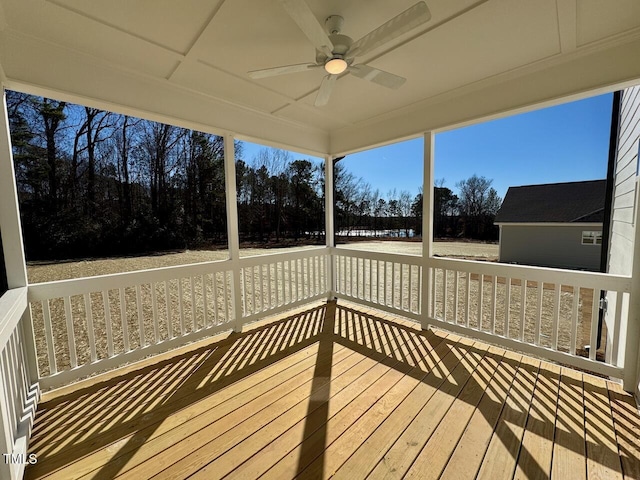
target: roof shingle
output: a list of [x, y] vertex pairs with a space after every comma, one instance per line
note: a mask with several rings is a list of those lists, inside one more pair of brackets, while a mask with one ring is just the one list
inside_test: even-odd
[[550, 223], [603, 222], [606, 190], [606, 180], [587, 181], [559, 183], [510, 187], [496, 216], [495, 223]]

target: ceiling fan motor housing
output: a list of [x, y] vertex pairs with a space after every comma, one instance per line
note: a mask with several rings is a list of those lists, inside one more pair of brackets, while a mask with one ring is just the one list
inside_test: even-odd
[[344, 20], [342, 16], [338, 15], [332, 15], [327, 17], [325, 21], [325, 26], [327, 30], [330, 35], [340, 33], [344, 24]]

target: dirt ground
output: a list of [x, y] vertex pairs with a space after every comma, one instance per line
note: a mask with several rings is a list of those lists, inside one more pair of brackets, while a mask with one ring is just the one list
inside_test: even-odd
[[[219, 260], [228, 259], [228, 251], [224, 250], [189, 250], [181, 252], [161, 253], [154, 255], [73, 261], [47, 262], [37, 262], [29, 263], [27, 267], [28, 278], [30, 283], [36, 283], [117, 273]], [[444, 257], [465, 258], [492, 261], [498, 261], [498, 244], [492, 244], [461, 242], [434, 242], [433, 250], [435, 255]], [[382, 252], [420, 255], [422, 251], [422, 242], [392, 241], [363, 241], [349, 244], [340, 244], [339, 247], [344, 248]], [[307, 247], [275, 248], [264, 249], [256, 248], [241, 248], [241, 257], [312, 248], [317, 246]]]
[[[443, 242], [437, 241], [433, 243], [433, 255], [442, 257], [463, 258], [491, 261], [498, 261], [499, 246], [494, 244], [467, 242]], [[367, 241], [365, 242], [356, 242], [348, 244], [341, 244], [337, 246], [351, 249], [404, 254], [422, 255], [422, 242], [390, 241]]]

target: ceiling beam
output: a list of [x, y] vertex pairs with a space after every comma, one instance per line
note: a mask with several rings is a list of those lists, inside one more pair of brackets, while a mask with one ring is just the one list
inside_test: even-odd
[[577, 48], [577, 0], [556, 0], [558, 23], [558, 32], [560, 48], [561, 53], [571, 52]]
[[[305, 152], [318, 156], [326, 155], [328, 148], [328, 133], [321, 130], [250, 108], [241, 106], [185, 88], [162, 79], [130, 71], [103, 61], [99, 62], [90, 55], [70, 51], [61, 47], [10, 31], [0, 32], [1, 58], [7, 78], [6, 84], [8, 88], [161, 122], [214, 134], [236, 133], [251, 138], [260, 139], [283, 148]], [[30, 68], [32, 64], [42, 65], [46, 68]], [[30, 63], [21, 62], [20, 58], [30, 58]]]
[[550, 61], [545, 69], [537, 64], [519, 71], [491, 78], [479, 83], [482, 87], [465, 87], [373, 119], [354, 126], [336, 130], [331, 133], [331, 154], [337, 156], [420, 135], [427, 131], [440, 131], [533, 110], [612, 91], [640, 83], [640, 37], [624, 44], [616, 44], [607, 48], [599, 47], [586, 51], [577, 51], [569, 57], [557, 57], [556, 61]]
[[166, 79], [170, 81], [176, 72], [185, 61], [196, 61], [194, 51], [196, 46], [201, 42], [203, 36], [209, 28], [211, 28], [213, 21], [226, 0], [220, 0], [212, 10], [210, 14], [203, 23], [199, 31], [195, 35], [185, 52], [183, 52], [183, 57], [173, 70], [169, 74]]

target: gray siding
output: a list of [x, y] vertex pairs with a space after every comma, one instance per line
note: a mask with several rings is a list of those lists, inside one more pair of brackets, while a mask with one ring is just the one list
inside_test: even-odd
[[[634, 250], [634, 240], [635, 230], [634, 223], [636, 195], [636, 176], [640, 135], [640, 85], [623, 90], [621, 106], [617, 156], [615, 168], [610, 242], [608, 256], [608, 273], [631, 275], [632, 271], [632, 258]], [[611, 360], [614, 351], [611, 337], [613, 316], [616, 307], [615, 303], [617, 299], [614, 295], [608, 295], [608, 309], [604, 319], [607, 326], [607, 360]], [[624, 357], [624, 344], [618, 351], [618, 362], [622, 362]], [[626, 331], [627, 318], [623, 315], [621, 322], [621, 331]], [[640, 399], [640, 390], [636, 379], [635, 395]], [[627, 311], [625, 305], [622, 312]], [[625, 296], [625, 303], [629, 304]]]
[[602, 227], [588, 226], [525, 226], [503, 225], [501, 230], [500, 245], [500, 261], [539, 266], [591, 270], [595, 271], [599, 270], [601, 250], [601, 245], [582, 245], [582, 232], [586, 230], [601, 230]]
[[620, 132], [618, 145], [617, 160], [615, 169], [611, 229], [611, 235], [608, 264], [608, 272], [617, 274], [630, 275], [632, 266], [631, 259], [633, 248], [634, 228], [633, 224], [635, 192], [635, 180], [640, 133], [640, 85], [624, 90], [622, 97]]

